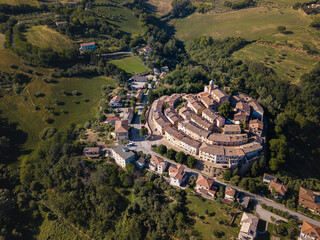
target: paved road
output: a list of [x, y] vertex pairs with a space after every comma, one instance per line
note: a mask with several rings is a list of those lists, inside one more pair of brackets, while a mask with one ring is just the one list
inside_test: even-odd
[[[285, 206], [270, 199], [254, 194], [250, 193], [239, 188], [214, 179], [216, 184], [224, 187], [231, 186], [237, 190], [237, 191], [242, 192], [247, 196], [251, 197], [256, 203], [256, 210], [262, 220], [271, 221], [270, 217], [275, 215], [263, 209], [260, 204], [263, 203], [274, 208], [278, 209], [282, 211], [286, 211], [294, 218], [298, 219], [302, 221], [306, 221], [316, 225], [320, 226], [320, 222], [316, 220], [286, 208]], [[140, 118], [141, 113], [143, 108], [143, 103], [146, 102], [146, 95], [144, 101], [139, 105], [141, 105], [138, 109], [138, 115], [135, 120], [134, 124], [130, 124], [133, 128], [133, 132], [131, 134], [131, 141], [135, 143], [135, 146], [131, 147], [132, 150], [141, 151], [147, 154], [156, 155], [160, 156], [151, 150], [151, 145], [156, 144], [156, 145], [160, 144], [160, 140], [152, 140], [154, 141], [145, 140], [144, 137], [140, 137], [139, 133], [140, 127], [141, 129], [141, 124], [139, 124]], [[189, 168], [185, 166], [185, 171], [190, 174], [194, 175], [198, 175], [199, 173], [198, 171]], [[178, 164], [170, 159], [165, 158], [165, 160], [172, 164]], [[276, 216], [275, 219], [281, 219], [281, 216]]]

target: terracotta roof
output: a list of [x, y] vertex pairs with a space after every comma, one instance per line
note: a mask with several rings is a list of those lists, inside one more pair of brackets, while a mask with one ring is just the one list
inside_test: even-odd
[[241, 146], [241, 147], [246, 154], [252, 152], [261, 150], [264, 148], [257, 142], [251, 142], [253, 143], [248, 143]]
[[219, 88], [217, 88], [213, 90], [212, 93], [212, 94], [218, 98], [219, 99], [221, 99], [223, 97], [228, 97], [228, 95], [222, 90]]
[[115, 124], [115, 132], [118, 133], [124, 133], [128, 132], [128, 120], [118, 120], [120, 121], [116, 121]]
[[213, 133], [209, 135], [208, 140], [214, 142], [222, 142], [229, 143], [233, 142], [246, 141], [247, 139], [247, 135], [245, 134], [225, 134]]
[[250, 107], [248, 103], [240, 101], [241, 102], [237, 102], [235, 109], [236, 111], [239, 110], [247, 112], [249, 112], [250, 115]]
[[300, 186], [299, 195], [299, 204], [301, 204], [308, 208], [312, 209], [319, 212], [320, 210], [320, 202], [316, 202], [316, 198], [314, 194], [314, 191], [301, 187]]
[[107, 117], [108, 118], [104, 121], [107, 122], [115, 121], [119, 120], [119, 118], [115, 116], [111, 116]]
[[81, 46], [86, 46], [95, 45], [95, 42], [91, 42], [87, 43], [81, 43], [80, 46], [83, 47]]
[[259, 103], [255, 101], [250, 102], [249, 104], [255, 111], [261, 113], [259, 114], [264, 114], [264, 110], [263, 109]]
[[189, 131], [193, 133], [194, 134], [198, 135], [200, 137], [206, 138], [209, 134], [210, 132], [200, 127], [196, 124], [192, 122], [179, 122], [179, 125]]
[[110, 101], [110, 103], [117, 103], [121, 102], [121, 97], [117, 95], [118, 96], [114, 96]]
[[162, 162], [164, 162], [163, 158], [159, 157], [155, 155], [150, 158], [150, 162], [151, 162], [158, 165]]
[[205, 187], [209, 189], [211, 189], [212, 186], [214, 182], [214, 180], [210, 178], [206, 177], [204, 177], [204, 176], [200, 174], [198, 177], [198, 178], [196, 182], [196, 184], [198, 184]]
[[181, 165], [175, 166], [171, 165], [169, 168], [169, 172], [171, 172], [171, 173], [170, 177], [175, 178], [179, 180], [180, 180], [184, 177], [185, 173], [184, 171], [185, 167]]
[[241, 133], [241, 129], [240, 125], [230, 124], [228, 124], [224, 126], [224, 132], [236, 132]]
[[288, 186], [278, 183], [274, 181], [271, 181], [269, 187], [270, 190], [275, 189], [276, 192], [283, 196], [285, 195], [288, 190]]
[[305, 221], [303, 221], [303, 223], [302, 227], [301, 232], [309, 236], [309, 237], [313, 237], [313, 239], [320, 239], [320, 227]]
[[226, 195], [230, 196], [235, 197], [236, 191], [235, 189], [229, 186], [227, 186], [225, 190], [225, 195]]
[[249, 123], [249, 127], [252, 128], [256, 128], [256, 127], [261, 130], [263, 130], [263, 122], [257, 119], [253, 119], [255, 120], [250, 120]]
[[199, 126], [207, 130], [211, 128], [212, 127], [212, 123], [210, 123], [210, 122], [195, 114], [192, 114], [190, 117], [191, 120]]

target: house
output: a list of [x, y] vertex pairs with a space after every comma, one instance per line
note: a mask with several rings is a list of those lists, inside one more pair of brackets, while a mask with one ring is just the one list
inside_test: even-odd
[[180, 130], [185, 133], [185, 134], [198, 141], [204, 141], [204, 139], [206, 139], [210, 133], [210, 132], [200, 127], [196, 124], [193, 122], [181, 122], [181, 120], [178, 124], [178, 130]]
[[288, 190], [288, 186], [286, 185], [284, 185], [280, 183], [274, 182], [276, 181], [271, 181], [269, 186], [269, 190], [271, 191], [275, 198], [277, 198], [281, 199], [285, 198], [286, 193]]
[[61, 22], [56, 22], [56, 26], [58, 27], [65, 26], [67, 23], [67, 21], [59, 21]]
[[91, 42], [87, 43], [84, 43], [80, 44], [80, 50], [81, 52], [87, 50], [96, 50], [95, 42]]
[[250, 107], [252, 108], [251, 115], [252, 118], [257, 118], [261, 120], [262, 122], [263, 120], [264, 115], [264, 111], [263, 109], [259, 103], [255, 101], [250, 101], [252, 102], [249, 102]]
[[120, 116], [122, 120], [127, 120], [129, 124], [131, 123], [134, 115], [133, 109], [129, 108], [124, 108], [120, 115]]
[[168, 74], [166, 72], [162, 72], [159, 77], [161, 79], [162, 79]]
[[263, 178], [263, 183], [266, 184], [270, 184], [271, 181], [277, 182], [277, 178], [269, 174], [264, 173]]
[[137, 100], [137, 103], [141, 103], [143, 99], [144, 95], [144, 93], [143, 89], [139, 89], [137, 92], [137, 94], [135, 96]]
[[146, 167], [146, 159], [141, 157], [141, 158], [138, 159], [135, 163], [135, 164], [140, 170]]
[[160, 74], [160, 72], [158, 68], [153, 68], [154, 75], [156, 75], [156, 76]]
[[115, 122], [120, 120], [118, 117], [114, 116], [111, 116], [107, 117], [107, 119], [105, 121], [106, 124], [115, 124]]
[[78, 2], [68, 2], [66, 3], [73, 7], [77, 6], [78, 4]]
[[236, 113], [234, 115], [234, 120], [237, 121], [241, 122], [243, 123], [248, 121], [251, 111], [250, 107], [248, 103], [243, 101], [239, 101], [241, 102], [237, 102], [236, 107], [235, 106], [234, 110]]
[[249, 196], [247, 196], [243, 198], [241, 202], [241, 204], [243, 208], [244, 209], [248, 209], [251, 199]]
[[212, 110], [207, 108], [208, 109], [203, 110], [202, 113], [202, 117], [210, 122], [214, 124], [218, 127], [220, 128], [224, 126], [225, 124], [225, 118], [221, 116], [221, 115], [216, 112]]
[[320, 240], [320, 226], [315, 225], [311, 223], [304, 221], [303, 220], [303, 224], [301, 230], [300, 235], [298, 239], [299, 240]]
[[83, 152], [85, 156], [89, 159], [99, 158], [100, 156], [100, 148], [98, 147], [87, 147], [85, 148], [84, 148]]
[[200, 174], [197, 179], [196, 184], [196, 191], [205, 196], [207, 196], [213, 198], [215, 195], [217, 191], [217, 189], [213, 186], [214, 180], [210, 178], [204, 176]]
[[150, 46], [148, 45], [144, 47], [143, 50], [146, 54], [147, 54], [153, 50], [154, 49]]
[[214, 108], [215, 106], [215, 102], [211, 96], [210, 96], [208, 92], [202, 92], [198, 94], [198, 96], [203, 105], [207, 108]]
[[121, 97], [117, 95], [118, 96], [115, 96], [111, 99], [109, 105], [110, 103], [110, 107], [122, 107], [122, 101]]
[[225, 195], [224, 199], [232, 201], [234, 201], [236, 197], [236, 189], [233, 188], [229, 186], [227, 186], [225, 190]]
[[240, 125], [236, 125], [228, 124], [224, 126], [224, 134], [241, 134], [241, 129]]
[[212, 131], [213, 129], [213, 124], [208, 121], [205, 119], [195, 114], [192, 114], [189, 119], [189, 120], [193, 122], [200, 127], [208, 131]]
[[320, 199], [319, 195], [315, 194], [315, 192], [311, 190], [301, 187], [300, 186], [299, 195], [299, 204], [305, 208], [309, 209], [312, 212], [316, 214], [320, 214]]
[[251, 132], [256, 135], [261, 136], [263, 131], [263, 122], [257, 119], [253, 119], [255, 120], [250, 120], [249, 123], [249, 128], [250, 132]]
[[115, 139], [118, 141], [128, 140], [129, 139], [128, 126], [128, 120], [120, 120], [115, 122]]
[[246, 213], [244, 212], [241, 219], [240, 224], [241, 226], [240, 231], [238, 237], [239, 240], [254, 240], [257, 234], [257, 230], [259, 219], [259, 218], [251, 214]]
[[152, 156], [150, 160], [149, 167], [150, 170], [158, 172], [159, 174], [163, 174], [163, 173], [166, 169], [168, 166], [167, 162], [163, 160], [164, 159], [160, 157], [153, 155], [155, 156]]
[[119, 146], [112, 147], [110, 150], [110, 155], [120, 167], [125, 168], [127, 164], [128, 164], [134, 161], [135, 157], [135, 156], [134, 152], [133, 152], [121, 145], [117, 145]]
[[165, 67], [161, 67], [161, 73], [165, 72], [168, 73], [169, 71], [169, 67], [167, 66], [163, 66]]
[[136, 82], [148, 82], [148, 77], [139, 75], [137, 75], [132, 77], [131, 76], [130, 80]]
[[186, 120], [186, 119], [190, 119], [189, 118], [193, 113], [191, 109], [187, 107], [184, 107], [179, 110], [179, 114], [182, 118]]
[[239, 146], [244, 144], [247, 143], [248, 139], [247, 135], [245, 134], [225, 134], [215, 133], [211, 133], [206, 140], [205, 138], [204, 141], [209, 144], [215, 145], [230, 146]]
[[162, 113], [163, 112], [155, 112], [153, 115], [153, 119], [155, 127], [156, 127], [155, 131], [158, 131], [159, 134], [164, 134], [167, 128], [171, 127], [171, 123], [170, 122]]
[[170, 184], [174, 186], [181, 186], [185, 181], [187, 177], [187, 175], [184, 170], [185, 168], [184, 166], [180, 165], [171, 165], [169, 168], [169, 170]]

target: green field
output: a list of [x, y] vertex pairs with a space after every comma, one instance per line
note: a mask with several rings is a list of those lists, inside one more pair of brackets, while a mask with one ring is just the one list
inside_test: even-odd
[[[26, 67], [43, 74], [43, 76], [33, 76], [34, 80], [26, 87], [27, 102], [18, 95], [4, 97], [0, 99], [0, 110], [2, 116], [8, 118], [10, 122], [15, 122], [19, 123], [19, 128], [25, 131], [28, 135], [28, 139], [24, 147], [27, 148], [33, 148], [35, 144], [39, 141], [39, 132], [47, 126], [59, 128], [63, 127], [72, 122], [79, 123], [83, 123], [87, 120], [95, 116], [97, 110], [97, 106], [100, 99], [101, 85], [110, 85], [116, 88], [116, 82], [106, 77], [90, 77], [58, 78], [56, 83], [46, 83], [41, 79], [47, 77], [52, 70], [44, 68], [38, 68]], [[20, 66], [21, 62], [20, 58], [8, 50], [0, 50], [1, 57], [0, 64], [0, 70], [8, 72], [19, 72], [19, 70], [14, 70], [9, 67], [10, 63]], [[61, 94], [62, 89], [69, 93], [76, 89], [81, 95], [77, 96]], [[44, 116], [54, 120], [52, 124], [45, 123], [43, 120]], [[49, 113], [45, 106], [53, 107], [55, 114]], [[34, 94], [43, 92], [44, 96], [36, 98]], [[56, 105], [56, 101], [63, 102], [63, 105]], [[34, 105], [38, 106], [41, 110], [34, 110]], [[61, 113], [62, 109], [65, 113]]]
[[129, 73], [135, 74], [144, 72], [148, 71], [148, 69], [138, 57], [134, 56], [129, 56], [131, 57], [126, 57], [118, 59], [112, 60], [111, 62], [124, 70]]
[[297, 80], [305, 73], [310, 71], [319, 60], [311, 55], [299, 52], [287, 50], [280, 49], [268, 46], [258, 45], [260, 44], [253, 43], [234, 53], [233, 56], [237, 59], [245, 60], [246, 59], [251, 60], [255, 62], [262, 62], [271, 68], [277, 73], [279, 77], [291, 80], [293, 83], [297, 83]]
[[[176, 35], [178, 39], [185, 41], [192, 39], [195, 37], [203, 35], [211, 36], [214, 38], [224, 38], [230, 36], [242, 37], [248, 40], [258, 40], [272, 35], [277, 34], [277, 26], [282, 25], [286, 26], [288, 30], [294, 31], [295, 28], [306, 27], [310, 21], [310, 17], [306, 16], [303, 12], [290, 9], [278, 10], [280, 9], [269, 9], [265, 7], [259, 7], [257, 8], [252, 8], [220, 14], [193, 14], [186, 18], [173, 20], [170, 23], [176, 27]], [[300, 29], [299, 34], [301, 33], [310, 31], [310, 28]]]
[[[230, 214], [226, 214], [226, 210], [225, 207], [230, 208], [226, 206], [219, 203], [215, 201], [208, 200], [204, 198], [196, 196], [193, 194], [188, 194], [188, 202], [187, 207], [192, 211], [200, 215], [197, 217], [193, 217], [196, 222], [195, 223], [194, 227], [200, 234], [203, 240], [209, 240], [216, 239], [212, 234], [214, 229], [215, 230], [223, 231], [226, 234], [220, 239], [227, 240], [234, 239], [238, 236], [240, 228], [240, 222], [241, 214], [237, 216], [234, 226], [227, 226], [219, 224], [217, 218], [226, 219], [230, 222], [232, 218]], [[205, 213], [207, 209], [209, 213], [214, 212], [215, 214], [214, 216], [210, 216]], [[202, 219], [199, 217], [203, 216], [206, 218]]]
[[27, 41], [36, 46], [43, 48], [51, 48], [55, 50], [60, 50], [73, 47], [73, 41], [69, 38], [67, 36], [63, 35], [52, 29], [48, 28], [45, 26], [34, 26], [30, 28], [27, 31], [26, 35]]
[[[115, 7], [103, 6], [96, 7], [97, 10], [104, 13], [107, 16], [115, 16], [119, 19], [110, 22], [118, 27], [120, 31], [121, 31], [132, 34], [142, 33], [142, 29], [139, 25], [138, 18], [135, 17], [130, 9], [121, 6], [121, 1], [117, 0], [119, 1], [114, 1], [111, 3], [118, 3], [119, 5]], [[110, 1], [103, 1], [108, 3]]]
[[36, 0], [0, 0], [0, 4], [18, 5], [21, 4], [35, 5], [39, 5], [39, 2]]
[[150, 4], [152, 10], [153, 10], [160, 15], [164, 15], [170, 12], [172, 8], [172, 4], [171, 6], [172, 0], [148, 0], [147, 3]]
[[[59, 128], [64, 127], [68, 124], [73, 122], [78, 123], [82, 123], [95, 116], [97, 110], [97, 106], [100, 98], [99, 97], [102, 85], [111, 85], [115, 88], [116, 84], [114, 80], [104, 77], [83, 78], [62, 78], [58, 79], [59, 83], [53, 84], [49, 84], [45, 83], [39, 78], [35, 80], [27, 86], [29, 99], [28, 104], [18, 96], [13, 96], [2, 98], [0, 101], [0, 108], [3, 116], [8, 118], [12, 122], [18, 122], [20, 128], [27, 132], [28, 136], [28, 140], [25, 145], [26, 148], [32, 148], [39, 140], [39, 133], [44, 127], [49, 126]], [[80, 96], [67, 96], [61, 93], [62, 89], [70, 93], [74, 90], [78, 90], [81, 94]], [[55, 115], [47, 111], [44, 107], [46, 105], [54, 108]], [[43, 117], [47, 117], [55, 121], [51, 124], [43, 122]], [[39, 92], [44, 93], [45, 97], [36, 98], [33, 94]], [[40, 107], [40, 110], [33, 110], [31, 106], [31, 102]], [[63, 105], [58, 105], [52, 101], [56, 100], [63, 102]], [[88, 102], [84, 102], [85, 98]]]

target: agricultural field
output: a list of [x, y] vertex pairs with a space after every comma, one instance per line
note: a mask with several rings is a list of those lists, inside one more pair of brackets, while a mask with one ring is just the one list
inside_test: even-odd
[[5, 35], [4, 34], [0, 34], [0, 50], [3, 50], [4, 49]]
[[[142, 33], [142, 30], [139, 24], [138, 18], [134, 16], [131, 10], [125, 7], [121, 6], [121, 1], [117, 0], [119, 1], [113, 1], [112, 4], [117, 3], [120, 5], [116, 6], [100, 6], [96, 7], [97, 11], [103, 12], [107, 17], [114, 18], [114, 20], [110, 22], [112, 23], [120, 29], [118, 30], [131, 34]], [[109, 3], [109, 1], [104, 1], [104, 3]]]
[[112, 63], [126, 71], [127, 73], [136, 74], [148, 71], [148, 69], [143, 63], [137, 56], [128, 56], [130, 57], [125, 57], [118, 59], [111, 60], [111, 64]]
[[[227, 211], [229, 211], [230, 207], [221, 204], [216, 201], [212, 201], [195, 195], [191, 193], [188, 196], [188, 202], [187, 206], [190, 211], [194, 212], [200, 216], [193, 217], [195, 223], [194, 227], [200, 234], [203, 240], [207, 240], [216, 239], [212, 234], [214, 230], [224, 231], [225, 235], [220, 239], [226, 240], [235, 239], [238, 235], [240, 228], [240, 224], [241, 214], [238, 215], [233, 226], [228, 226], [220, 224], [217, 220], [218, 218], [231, 222], [232, 218], [230, 214], [227, 214]], [[206, 209], [210, 213], [214, 213], [213, 216], [206, 214]], [[235, 212], [234, 210], [229, 212]]]
[[148, 4], [150, 4], [150, 8], [158, 14], [160, 15], [164, 15], [170, 12], [172, 8], [172, 4], [171, 6], [172, 0], [147, 0]]
[[289, 79], [292, 83], [297, 84], [300, 77], [305, 73], [310, 71], [320, 59], [315, 57], [315, 56], [300, 52], [293, 51], [280, 49], [273, 47], [260, 45], [255, 43], [248, 45], [232, 55], [237, 59], [246, 60], [250, 60], [256, 62], [262, 62], [269, 67], [273, 69], [277, 73], [280, 78]]
[[27, 41], [36, 46], [43, 48], [51, 48], [57, 50], [62, 50], [66, 48], [72, 48], [73, 46], [73, 41], [69, 38], [66, 36], [61, 34], [56, 31], [45, 26], [40, 25], [42, 26], [33, 26], [27, 30], [26, 37]]

